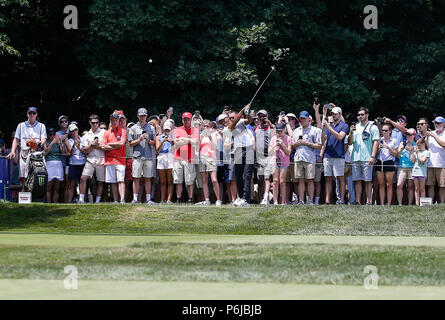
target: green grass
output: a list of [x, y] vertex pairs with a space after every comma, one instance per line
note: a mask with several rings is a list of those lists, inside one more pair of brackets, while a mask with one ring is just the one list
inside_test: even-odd
[[144, 243], [126, 247], [110, 248], [19, 247], [13, 246], [0, 246], [0, 279], [64, 279], [63, 269], [67, 265], [75, 265], [79, 272], [79, 278], [89, 280], [130, 280], [175, 281], [245, 282], [354, 285], [363, 285], [363, 268], [367, 265], [375, 265], [378, 269], [379, 285], [445, 285], [445, 248], [377, 246], [332, 245], [270, 244], [200, 244], [168, 243]]
[[301, 206], [234, 208], [228, 206], [220, 208], [213, 207], [177, 206], [156, 206], [152, 207], [127, 205], [32, 205], [0, 204], [0, 232], [11, 231], [63, 233], [150, 234], [272, 234], [295, 235], [369, 235], [392, 236], [445, 236], [445, 206], [415, 207], [345, 206]]

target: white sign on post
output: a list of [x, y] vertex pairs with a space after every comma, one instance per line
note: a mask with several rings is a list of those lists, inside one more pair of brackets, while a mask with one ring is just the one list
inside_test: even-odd
[[29, 192], [19, 192], [18, 199], [19, 197], [19, 204], [31, 204], [32, 202], [32, 194]]
[[430, 197], [421, 197], [420, 200], [420, 206], [432, 205], [432, 198]]

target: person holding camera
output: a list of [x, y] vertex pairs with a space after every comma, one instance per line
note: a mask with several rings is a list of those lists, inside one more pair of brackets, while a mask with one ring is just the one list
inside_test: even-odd
[[416, 130], [412, 128], [406, 130], [406, 135], [407, 139], [401, 142], [398, 149], [399, 166], [397, 176], [397, 200], [399, 205], [403, 205], [403, 189], [407, 180], [408, 200], [408, 205], [412, 205], [414, 198], [414, 185], [412, 175], [412, 169], [414, 164], [410, 159], [411, 152], [416, 145], [415, 138], [416, 134]]
[[396, 139], [392, 137], [392, 128], [390, 124], [383, 124], [382, 129], [383, 137], [379, 141], [379, 151], [375, 167], [379, 186], [380, 204], [385, 206], [385, 195], [387, 200], [387, 205], [391, 205], [393, 193], [393, 183], [395, 171], [394, 162], [395, 164], [395, 158], [398, 154], [398, 144]]
[[307, 191], [309, 198], [306, 204], [313, 204], [314, 196], [314, 183], [316, 167], [316, 152], [322, 148], [321, 139], [321, 129], [311, 125], [310, 114], [306, 110], [299, 113], [299, 118], [301, 126], [294, 130], [292, 140], [292, 146], [296, 149], [294, 157], [295, 163], [295, 176], [298, 181], [298, 193], [300, 204], [304, 204], [306, 189], [306, 182], [307, 184]]
[[435, 186], [437, 182], [439, 189], [439, 199], [435, 201], [442, 203], [445, 203], [445, 118], [439, 116], [434, 119], [434, 123], [435, 131], [427, 131], [427, 148], [429, 148], [430, 154], [430, 158], [428, 164], [428, 178], [426, 182], [428, 189], [428, 196], [434, 199], [435, 193]]
[[351, 125], [348, 140], [348, 145], [353, 145], [352, 156], [351, 154], [352, 168], [352, 179], [355, 185], [356, 204], [361, 204], [362, 188], [362, 182], [365, 182], [366, 204], [372, 204], [372, 184], [373, 166], [375, 163], [379, 145], [380, 134], [377, 126], [371, 121], [369, 121], [369, 109], [365, 107], [361, 107], [358, 111], [357, 118], [359, 122], [355, 125]]
[[105, 179], [105, 165], [104, 167], [105, 155], [101, 147], [101, 144], [105, 131], [99, 128], [99, 118], [97, 114], [93, 114], [89, 117], [91, 129], [82, 137], [83, 148], [83, 152], [86, 156], [86, 162], [80, 180], [80, 188], [79, 203], [84, 203], [85, 197], [87, 190], [87, 180], [93, 177], [94, 173], [96, 174], [96, 179], [98, 183], [96, 199], [96, 203], [100, 203]]
[[160, 181], [161, 203], [169, 204], [173, 204], [171, 200], [173, 195], [174, 188], [172, 171], [173, 169], [173, 153], [172, 149], [173, 141], [173, 134], [172, 130], [173, 126], [170, 121], [165, 121], [163, 128], [164, 133], [156, 137], [157, 166], [158, 173]]
[[133, 147], [133, 153], [132, 176], [134, 180], [133, 183], [133, 198], [132, 203], [139, 203], [139, 197], [141, 186], [141, 178], [145, 186], [146, 198], [146, 204], [151, 205], [155, 204], [151, 199], [151, 189], [152, 179], [154, 176], [154, 172], [156, 160], [156, 153], [155, 149], [156, 139], [156, 132], [151, 128], [153, 128], [147, 121], [147, 110], [144, 108], [140, 108], [137, 113], [138, 121], [129, 131], [128, 139], [130, 147]]

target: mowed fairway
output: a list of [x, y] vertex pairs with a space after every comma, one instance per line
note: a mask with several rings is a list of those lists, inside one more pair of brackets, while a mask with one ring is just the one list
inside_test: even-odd
[[[81, 205], [34, 205], [0, 204], [0, 299], [265, 299], [445, 299], [445, 206], [417, 207], [296, 206], [292, 207], [253, 207], [240, 209], [227, 206], [220, 208], [187, 206]], [[77, 290], [63, 289], [64, 269], [67, 265], [77, 266], [79, 280]], [[378, 290], [366, 290], [363, 285], [366, 275], [363, 268], [368, 265], [376, 266], [378, 271]]]

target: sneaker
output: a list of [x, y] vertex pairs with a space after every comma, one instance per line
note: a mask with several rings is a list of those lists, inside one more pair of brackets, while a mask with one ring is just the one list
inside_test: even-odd
[[305, 204], [304, 201], [299, 201], [298, 205], [299, 204], [300, 205], [304, 205]]
[[360, 203], [356, 201], [355, 201], [350, 204], [352, 205], [360, 205]]
[[205, 200], [207, 201], [203, 201], [195, 204], [195, 205], [208, 206], [211, 204], [209, 200]]
[[180, 199], [176, 200], [176, 205], [181, 205], [182, 203]]
[[119, 204], [119, 202], [118, 201], [114, 201], [114, 204]]
[[310, 201], [309, 201], [305, 204], [310, 205], [314, 205], [314, 203]]
[[234, 205], [238, 206], [243, 207], [248, 207], [249, 205], [249, 204], [246, 200], [242, 199], [240, 199], [240, 201], [236, 204]]
[[215, 204], [217, 206], [221, 206], [222, 205], [222, 201], [221, 200], [217, 200]]
[[192, 199], [188, 199], [187, 204], [189, 204], [193, 205], [193, 200]]
[[265, 198], [261, 201], [260, 205], [268, 205], [269, 203], [268, 199], [266, 198]]
[[150, 200], [148, 202], [147, 200], [145, 204], [148, 205], [156, 205], [156, 203]]
[[121, 200], [120, 204], [125, 204], [126, 203], [125, 200]]
[[85, 204], [85, 202], [81, 200], [80, 201], [79, 199], [78, 204]]
[[168, 205], [172, 205], [173, 203], [173, 202], [169, 200], [165, 203]]
[[132, 200], [131, 204], [132, 203], [133, 204], [137, 204], [140, 202], [136, 200]]
[[233, 205], [238, 206], [238, 205], [242, 200], [242, 199], [238, 197], [234, 202], [233, 200]]

